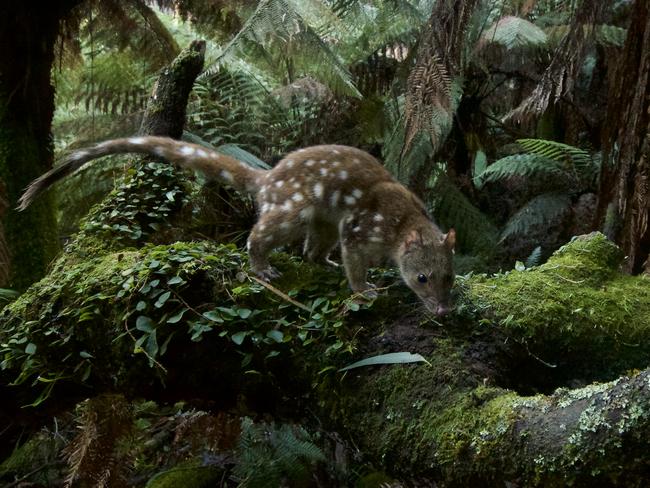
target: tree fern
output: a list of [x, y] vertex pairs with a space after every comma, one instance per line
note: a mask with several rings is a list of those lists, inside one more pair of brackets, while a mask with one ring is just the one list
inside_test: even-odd
[[311, 437], [302, 427], [287, 425], [260, 424], [256, 426], [248, 417], [242, 420], [242, 430], [237, 453], [237, 463], [234, 469], [234, 475], [240, 482], [239, 486], [257, 488], [266, 487], [273, 488], [282, 485], [287, 482], [298, 482], [305, 479], [311, 470], [314, 463], [325, 461], [325, 457], [322, 451], [312, 442]]
[[591, 186], [600, 169], [600, 159], [594, 156], [585, 150], [559, 142], [542, 139], [520, 139], [516, 142], [530, 154], [538, 155], [560, 163], [567, 173], [575, 174], [583, 186]]
[[[209, 76], [215, 73], [224, 57], [231, 54], [235, 49], [243, 47], [246, 41], [256, 44], [267, 52], [269, 62], [276, 68], [280, 67], [299, 71], [303, 74], [311, 74], [332, 88], [333, 92], [356, 96], [360, 95], [353, 83], [350, 73], [336, 54], [319, 35], [316, 31], [300, 14], [291, 0], [262, 0], [242, 28], [224, 49], [222, 53], [205, 71], [204, 76]], [[292, 73], [286, 73], [290, 82], [292, 77]]]
[[560, 193], [545, 193], [532, 199], [511, 217], [502, 230], [500, 238], [500, 243], [516, 235], [527, 235], [535, 228], [547, 226], [552, 222], [555, 221], [570, 209], [571, 199], [568, 194]]
[[492, 43], [502, 46], [508, 50], [527, 47], [535, 47], [543, 45], [547, 42], [547, 36], [544, 31], [527, 20], [513, 16], [505, 16], [497, 21], [483, 33], [479, 41], [479, 47]]
[[507, 156], [493, 163], [482, 173], [477, 175], [474, 179], [474, 183], [477, 188], [481, 188], [485, 183], [498, 181], [517, 176], [526, 177], [551, 178], [556, 180], [566, 179], [567, 175], [561, 164], [552, 159], [546, 158], [537, 154], [514, 154], [516, 155]]

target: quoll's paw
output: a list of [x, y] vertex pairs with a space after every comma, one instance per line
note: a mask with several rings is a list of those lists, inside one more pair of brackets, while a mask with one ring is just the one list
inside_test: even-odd
[[259, 278], [267, 282], [269, 282], [280, 277], [281, 274], [278, 270], [271, 266], [262, 270], [256, 270], [255, 273]]

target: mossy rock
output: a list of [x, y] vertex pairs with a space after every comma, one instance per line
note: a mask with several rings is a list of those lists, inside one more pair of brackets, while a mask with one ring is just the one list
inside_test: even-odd
[[[62, 443], [46, 433], [40, 432], [34, 435], [20, 446], [7, 458], [0, 465], [0, 482], [4, 481], [8, 482], [27, 475], [31, 472], [30, 480], [44, 485], [48, 485], [55, 482], [62, 475], [58, 461], [59, 455], [59, 451], [62, 447]], [[43, 469], [34, 470], [40, 467]]]
[[212, 488], [219, 485], [224, 476], [224, 469], [213, 466], [204, 466], [188, 462], [187, 465], [181, 465], [176, 467], [159, 473], [152, 477], [146, 484], [146, 488], [176, 488], [180, 487], [187, 488]]

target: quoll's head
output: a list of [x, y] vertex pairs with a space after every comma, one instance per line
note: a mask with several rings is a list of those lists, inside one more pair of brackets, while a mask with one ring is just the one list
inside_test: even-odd
[[418, 296], [429, 310], [438, 316], [442, 316], [448, 313], [452, 308], [450, 297], [450, 292], [454, 281], [453, 262], [453, 253], [456, 237], [455, 231], [451, 229], [447, 234], [440, 235], [418, 230], [411, 231], [401, 246], [399, 264], [401, 274], [406, 283]]

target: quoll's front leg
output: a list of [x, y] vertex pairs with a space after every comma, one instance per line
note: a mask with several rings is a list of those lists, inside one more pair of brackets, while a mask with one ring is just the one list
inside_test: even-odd
[[292, 243], [299, 236], [303, 234], [304, 230], [298, 220], [290, 213], [278, 210], [263, 213], [251, 231], [247, 244], [251, 268], [258, 277], [266, 281], [272, 280], [281, 276], [280, 272], [270, 265], [268, 258], [271, 251], [275, 248]]
[[374, 286], [366, 281], [367, 273], [370, 262], [369, 256], [364, 251], [363, 247], [348, 243], [342, 242], [342, 257], [343, 263], [350, 287], [354, 292], [363, 294], [363, 296], [369, 299], [375, 299], [378, 295], [374, 288]]

